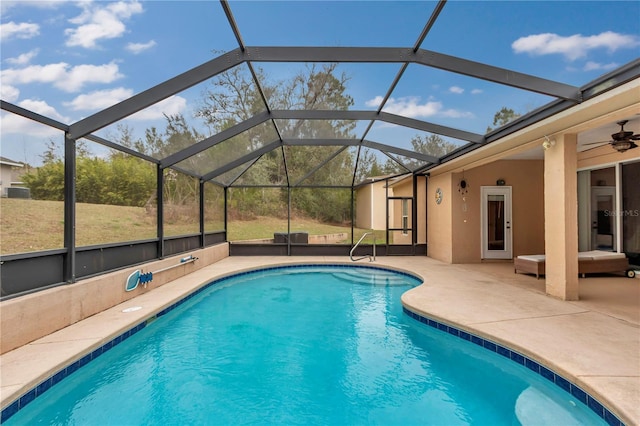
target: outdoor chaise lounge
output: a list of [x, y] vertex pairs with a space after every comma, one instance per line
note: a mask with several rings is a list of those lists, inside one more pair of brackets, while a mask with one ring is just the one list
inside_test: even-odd
[[[629, 262], [624, 253], [618, 253], [594, 250], [595, 251], [582, 252], [578, 253], [578, 273], [584, 277], [588, 273], [601, 273], [622, 272], [629, 271]], [[535, 274], [537, 279], [541, 275], [545, 275], [545, 255], [521, 255], [514, 258], [514, 273], [521, 272]]]

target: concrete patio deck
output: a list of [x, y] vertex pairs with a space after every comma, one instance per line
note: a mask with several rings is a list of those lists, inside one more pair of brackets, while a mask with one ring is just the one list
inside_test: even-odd
[[[514, 274], [512, 264], [497, 262], [467, 265], [450, 265], [425, 257], [379, 257], [370, 265], [391, 267], [419, 274], [424, 280], [424, 284], [405, 293], [403, 303], [412, 310], [502, 344], [529, 356], [567, 378], [597, 398], [627, 424], [640, 426], [640, 280], [614, 276], [580, 278], [580, 301], [564, 302], [544, 295], [544, 280], [521, 274]], [[90, 352], [215, 278], [255, 267], [296, 263], [351, 263], [348, 257], [229, 257], [131, 300], [15, 350], [0, 356], [1, 404], [3, 408], [56, 371]], [[140, 305], [139, 311], [126, 313], [122, 309]]]

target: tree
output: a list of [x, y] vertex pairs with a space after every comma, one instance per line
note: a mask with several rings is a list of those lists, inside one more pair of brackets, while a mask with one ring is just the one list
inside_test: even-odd
[[500, 127], [512, 121], [521, 116], [521, 114], [517, 113], [512, 109], [506, 107], [502, 107], [499, 111], [495, 113], [493, 121], [493, 128], [489, 126], [487, 128], [487, 134], [493, 130], [498, 127]]
[[[425, 154], [438, 158], [447, 154], [457, 148], [456, 144], [446, 141], [440, 135], [432, 134], [427, 137], [422, 137], [420, 134], [415, 136], [410, 140], [414, 151], [418, 153]], [[384, 166], [384, 171], [387, 173], [403, 173], [408, 171], [412, 171], [425, 164], [420, 160], [408, 158], [402, 162], [402, 166], [398, 162], [388, 159]]]
[[[345, 182], [350, 185], [353, 178], [354, 158], [345, 151], [308, 176], [317, 166], [326, 162], [339, 149], [334, 146], [285, 146], [283, 150], [276, 150], [264, 155], [257, 162], [244, 165], [228, 175], [213, 179], [228, 185], [231, 178], [247, 167], [252, 167], [242, 177], [243, 184], [284, 186], [293, 185], [305, 177], [303, 185], [334, 185]], [[336, 75], [337, 64], [327, 64], [320, 66], [314, 64], [308, 66], [289, 80], [271, 81], [261, 68], [254, 69], [271, 109], [317, 109], [346, 110], [355, 103], [346, 93], [348, 77], [344, 74]], [[352, 138], [356, 123], [350, 120], [278, 120], [276, 132], [271, 121], [253, 128], [229, 140], [220, 143], [203, 155], [207, 159], [210, 170], [258, 149], [281, 138], [298, 138], [302, 139], [323, 138]], [[234, 126], [265, 110], [266, 107], [250, 73], [246, 72], [246, 68], [237, 67], [216, 77], [196, 113], [215, 134]], [[318, 206], [305, 198], [313, 196], [313, 191], [301, 191], [295, 201], [308, 216], [342, 217], [346, 215], [329, 213], [326, 205]], [[251, 205], [251, 197], [263, 197], [264, 193], [245, 188], [238, 188], [234, 193], [234, 205]], [[341, 210], [350, 210], [350, 202], [331, 207]], [[286, 192], [271, 191], [274, 197], [287, 197]], [[274, 204], [281, 205], [286, 199], [271, 199]], [[285, 175], [284, 161], [289, 176]], [[241, 197], [249, 198], [242, 202]]]
[[[109, 158], [103, 158], [92, 156], [85, 142], [77, 141], [76, 146], [76, 201], [82, 203], [108, 204], [132, 206], [143, 206], [151, 193], [155, 192], [156, 181], [155, 176], [155, 167], [148, 162], [114, 150], [110, 154]], [[60, 201], [64, 200], [64, 162], [58, 153], [59, 149], [55, 141], [50, 141], [46, 151], [42, 154], [43, 165], [30, 171], [23, 176], [23, 180], [30, 189], [32, 197], [36, 199]], [[125, 130], [124, 135], [128, 134]]]

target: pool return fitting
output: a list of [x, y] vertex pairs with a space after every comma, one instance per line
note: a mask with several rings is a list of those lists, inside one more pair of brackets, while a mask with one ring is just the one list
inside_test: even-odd
[[192, 255], [190, 255], [180, 259], [180, 263], [163, 268], [156, 271], [150, 272], [145, 273], [140, 270], [136, 270], [130, 274], [126, 281], [125, 286], [125, 291], [129, 292], [135, 290], [139, 284], [143, 284], [146, 289], [147, 284], [153, 280], [153, 275], [158, 273], [172, 269], [185, 264], [193, 262], [199, 258]]

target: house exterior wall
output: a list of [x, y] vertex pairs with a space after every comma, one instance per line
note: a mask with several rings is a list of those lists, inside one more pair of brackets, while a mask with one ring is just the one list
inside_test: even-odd
[[11, 187], [12, 183], [19, 182], [22, 176], [25, 172], [24, 166], [20, 163], [4, 158], [0, 158], [0, 196], [6, 197], [8, 192], [7, 189]]
[[7, 188], [10, 187], [11, 182], [12, 178], [12, 167], [4, 164], [0, 164], [0, 196], [7, 196]]
[[[479, 263], [481, 259], [481, 207], [480, 186], [495, 186], [498, 179], [504, 179], [506, 185], [512, 187], [512, 205], [513, 255], [544, 253], [544, 196], [543, 177], [544, 165], [542, 160], [500, 160], [460, 173], [452, 173], [430, 178], [428, 194], [433, 195], [438, 186], [443, 189], [444, 195], [442, 203], [438, 206], [433, 198], [428, 200], [428, 233], [429, 237], [428, 250], [429, 256], [452, 263]], [[459, 183], [463, 176], [468, 184], [468, 192], [463, 195], [459, 190]], [[450, 215], [443, 211], [443, 205], [450, 209]], [[444, 181], [448, 186], [445, 192]], [[449, 229], [444, 229], [446, 223]]]
[[[427, 191], [427, 255], [435, 259], [448, 263], [452, 263], [453, 257], [452, 211], [452, 186], [453, 178], [450, 172], [428, 178]], [[437, 189], [441, 190], [443, 195], [440, 204], [437, 204], [435, 194]]]
[[361, 187], [356, 190], [356, 219], [355, 227], [363, 229], [369, 229], [382, 230], [386, 229], [386, 181], [379, 181]]

